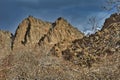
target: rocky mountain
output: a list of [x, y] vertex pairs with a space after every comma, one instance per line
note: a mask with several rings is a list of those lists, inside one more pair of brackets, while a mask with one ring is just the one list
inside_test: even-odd
[[52, 28], [49, 30], [48, 34], [47, 34], [42, 38], [41, 38], [39, 42], [39, 46], [41, 50], [42, 51], [46, 51], [41, 53], [49, 53], [52, 48], [53, 47], [57, 44], [59, 44], [60, 42], [60, 44], [64, 43], [64, 48], [66, 48], [68, 44], [71, 44], [69, 43], [75, 40], [75, 39], [79, 39], [83, 38], [83, 33], [82, 33], [75, 28], [67, 22], [64, 18], [61, 17], [59, 18], [55, 21], [56, 22], [52, 24]]
[[[58, 18], [55, 22], [55, 23], [46, 22], [35, 18], [31, 16], [29, 16], [29, 17], [22, 21], [22, 23], [20, 23], [15, 33], [15, 35], [13, 39], [12, 46], [13, 50], [15, 51], [20, 49], [27, 50], [28, 50], [29, 47], [29, 50], [36, 48], [36, 45], [38, 50], [38, 46], [40, 50], [41, 48], [41, 51], [45, 51], [46, 54], [46, 50], [48, 53], [49, 51], [53, 45], [63, 41], [68, 41], [68, 42], [72, 41], [76, 39], [79, 39], [83, 37], [83, 34], [79, 31], [76, 29], [65, 20], [62, 18]], [[38, 44], [40, 45], [37, 45]]]
[[119, 80], [120, 78], [120, 25], [120, 15], [116, 14], [112, 14], [105, 22], [103, 28], [95, 33], [89, 36], [86, 36], [75, 28], [63, 18], [61, 17], [57, 19], [54, 23], [43, 21], [34, 17], [30, 16], [22, 21], [19, 25], [14, 35], [13, 35], [9, 32], [0, 30], [0, 80]]
[[63, 50], [63, 55], [65, 59], [69, 60], [76, 64], [91, 66], [90, 64], [91, 64], [97, 60], [101, 57], [103, 57], [111, 55], [117, 53], [117, 52], [120, 53], [120, 23], [118, 22], [119, 23], [114, 23], [110, 25], [110, 26], [105, 29], [101, 31], [96, 32], [94, 35], [90, 35], [89, 37], [85, 37], [82, 39], [80, 39], [73, 41], [72, 45], [66, 49], [64, 52]]
[[[104, 25], [102, 29], [98, 31], [94, 34], [90, 35], [89, 37], [85, 36], [83, 38], [74, 40], [74, 41], [71, 42], [73, 43], [68, 44], [67, 49], [66, 48], [61, 50], [60, 48], [64, 48], [64, 45], [66, 44], [59, 43], [57, 44], [52, 48], [50, 53], [56, 56], [61, 57], [65, 59], [69, 60], [76, 64], [80, 64], [80, 65], [84, 63], [84, 65], [88, 65], [95, 61], [100, 57], [98, 56], [102, 56], [109, 55], [115, 53], [117, 52], [115, 51], [119, 52], [120, 44], [119, 46], [120, 38], [120, 14], [119, 16], [116, 12], [116, 14], [112, 14], [109, 18], [106, 19]], [[89, 59], [91, 59], [91, 61], [89, 60], [88, 62], [86, 61]], [[82, 56], [83, 60], [80, 59]], [[88, 59], [85, 59], [87, 58], [88, 58]]]

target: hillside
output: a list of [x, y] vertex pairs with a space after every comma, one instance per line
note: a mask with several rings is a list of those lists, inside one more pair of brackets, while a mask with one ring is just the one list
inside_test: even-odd
[[99, 31], [96, 32], [96, 33], [89, 36], [86, 36], [81, 32], [75, 28], [63, 18], [61, 17], [57, 19], [54, 23], [43, 21], [32, 16], [30, 16], [22, 21], [19, 25], [14, 35], [7, 31], [4, 31], [0, 30], [0, 80], [119, 80], [120, 78], [120, 25], [120, 15], [116, 14], [112, 14], [105, 22], [103, 28]]

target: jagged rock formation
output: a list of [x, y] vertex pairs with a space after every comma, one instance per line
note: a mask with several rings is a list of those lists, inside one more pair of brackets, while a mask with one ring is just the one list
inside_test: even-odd
[[67, 21], [60, 17], [56, 22], [52, 24], [47, 22], [44, 22], [35, 18], [31, 16], [29, 17], [22, 21], [22, 22], [17, 29], [15, 34], [13, 43], [12, 44], [13, 50], [19, 49], [28, 50], [29, 47], [29, 51], [31, 47], [31, 49], [35, 49], [34, 48], [39, 42], [39, 48], [37, 48], [40, 51], [40, 49], [42, 53], [46, 53], [50, 51], [50, 50], [54, 45], [55, 44], [59, 43], [60, 42], [66, 42], [68, 43], [76, 39], [79, 39], [83, 37], [83, 34], [79, 31], [77, 29], [73, 28], [74, 27], [67, 22]]
[[11, 50], [11, 46], [12, 38], [13, 37], [11, 33], [7, 31], [4, 31], [0, 30], [0, 59], [10, 54]]
[[15, 50], [21, 48], [27, 47], [28, 48], [33, 48], [45, 34], [47, 34], [51, 26], [51, 23], [42, 21], [42, 20], [37, 19], [31, 16], [29, 16], [29, 17], [22, 21], [22, 22], [18, 27], [16, 31], [13, 43], [13, 50]]
[[[30, 16], [31, 17], [26, 18], [19, 26], [16, 31], [15, 35], [10, 43], [11, 43], [11, 47], [12, 49], [11, 53], [18, 53], [16, 54], [11, 54], [2, 60], [1, 59], [0, 68], [0, 79], [4, 80], [7, 76], [7, 79], [11, 80], [12, 79], [18, 80], [23, 79], [33, 79], [37, 80], [42, 79], [54, 79], [54, 77], [61, 79], [65, 79], [64, 78], [58, 77], [59, 71], [55, 71], [54, 75], [56, 75], [52, 78], [53, 77], [49, 77], [49, 75], [48, 71], [51, 71], [56, 69], [54, 68], [58, 65], [60, 65], [62, 60], [57, 58], [53, 56], [46, 56], [36, 57], [36, 54], [34, 53], [40, 54], [44, 54], [45, 49], [42, 47], [46, 46], [44, 47], [48, 46], [50, 49], [45, 51], [48, 51], [56, 44], [63, 42], [66, 44], [65, 46], [67, 46], [67, 43], [68, 43], [76, 39], [79, 39], [83, 37], [83, 34], [79, 31], [71, 26], [67, 21], [62, 18], [60, 18], [54, 23], [53, 24], [41, 21]], [[39, 49], [42, 51], [37, 52], [33, 50], [37, 47], [34, 46], [39, 46], [38, 51]], [[48, 78], [44, 78], [45, 74], [47, 74]], [[51, 66], [49, 67], [48, 65], [50, 64], [55, 64]], [[45, 66], [49, 68], [48, 69], [44, 68]], [[33, 51], [30, 50], [32, 47]], [[61, 69], [60, 71], [62, 73], [63, 73]], [[58, 69], [60, 68], [59, 66]], [[52, 73], [51, 76], [53, 75]], [[70, 79], [69, 76], [68, 78]], [[37, 45], [38, 44], [40, 45]], [[56, 62], [53, 62], [54, 61]], [[61, 75], [62, 77], [62, 74]], [[69, 75], [70, 77], [70, 74]]]
[[[110, 23], [110, 25], [103, 29], [104, 30], [99, 31], [94, 34], [89, 36], [90, 37], [85, 37], [82, 39], [80, 39], [73, 41], [72, 45], [62, 53], [64, 58], [71, 61], [76, 64], [91, 66], [91, 64], [100, 58], [103, 57], [113, 54], [118, 53], [120, 53], [120, 22], [115, 22], [117, 23]], [[118, 16], [117, 14], [116, 16]], [[107, 20], [108, 22], [108, 19]]]
[[[69, 43], [76, 39], [80, 39], [83, 38], [83, 34], [71, 25], [64, 19], [61, 17], [59, 18], [55, 21], [56, 22], [51, 25], [54, 27], [52, 27], [48, 33], [49, 34], [46, 34], [41, 40], [40, 38], [39, 46], [40, 44], [40, 49], [46, 53], [50, 52], [50, 49], [52, 49], [52, 47], [56, 46], [58, 44], [62, 44], [63, 42], [64, 46], [65, 47], [60, 48], [60, 49], [64, 48], [63, 49], [67, 47], [67, 45], [71, 44]], [[43, 48], [44, 46], [44, 50]]]
[[120, 22], [120, 14], [114, 13], [116, 14], [112, 14], [109, 18], [106, 19], [103, 27], [102, 30], [109, 26], [109, 25], [113, 23]]
[[45, 37], [44, 39], [45, 43], [56, 44], [57, 43], [65, 40], [70, 41], [80, 38], [84, 37], [83, 36], [83, 34], [79, 31], [76, 29], [71, 25], [64, 19], [60, 17], [60, 19], [59, 17], [55, 23], [53, 23], [53, 26], [49, 32]]

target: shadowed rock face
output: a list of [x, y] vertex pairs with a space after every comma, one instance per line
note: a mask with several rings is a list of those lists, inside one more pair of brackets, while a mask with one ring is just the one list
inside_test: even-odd
[[27, 47], [32, 48], [38, 43], [41, 38], [42, 37], [46, 34], [47, 34], [51, 26], [51, 23], [47, 22], [42, 22], [44, 21], [35, 18], [31, 16], [29, 16], [29, 17], [22, 21], [22, 22], [18, 27], [16, 31], [13, 43], [13, 49], [16, 50], [14, 49], [19, 49], [19, 47], [25, 47], [23, 46]]
[[10, 54], [11, 50], [12, 37], [13, 37], [11, 33], [7, 31], [4, 31], [0, 30], [0, 59]]

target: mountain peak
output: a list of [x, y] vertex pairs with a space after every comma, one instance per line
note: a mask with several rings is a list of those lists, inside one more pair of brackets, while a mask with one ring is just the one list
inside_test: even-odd
[[103, 27], [102, 30], [110, 26], [111, 24], [120, 22], [120, 14], [114, 13], [116, 14], [112, 14], [109, 18], [106, 19]]
[[74, 41], [75, 39], [79, 39], [83, 38], [83, 34], [67, 22], [68, 21], [63, 18], [61, 17], [59, 18], [55, 21], [56, 22], [51, 25], [53, 26], [50, 30], [46, 35], [45, 37], [44, 35], [44, 39], [43, 37], [39, 42], [39, 46], [41, 47], [41, 51], [45, 51], [49, 52], [49, 50], [51, 50], [54, 45], [57, 44], [61, 43], [61, 42], [65, 43], [64, 48], [66, 48], [70, 42]]
[[27, 47], [25, 46], [29, 47], [27, 46], [31, 47], [36, 45], [34, 44], [37, 44], [41, 37], [45, 35], [47, 33], [48, 33], [49, 30], [52, 24], [41, 20], [36, 18], [32, 16], [29, 16], [29, 17], [23, 20], [21, 24], [20, 22], [20, 24], [16, 31], [13, 43], [13, 47], [16, 48], [18, 47], [19, 48], [20, 46], [25, 47], [23, 46]]
[[66, 20], [62, 17], [60, 17], [56, 20], [60, 21], [61, 20]]
[[28, 18], [35, 18], [31, 15], [29, 15]]
[[59, 17], [55, 22], [55, 24], [68, 24], [67, 20], [62, 17]]

